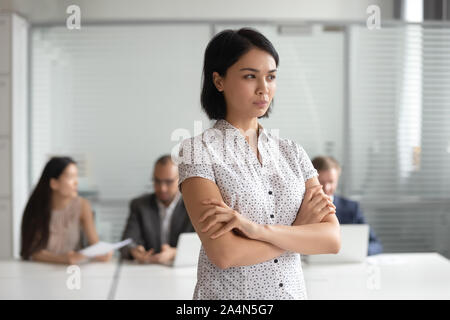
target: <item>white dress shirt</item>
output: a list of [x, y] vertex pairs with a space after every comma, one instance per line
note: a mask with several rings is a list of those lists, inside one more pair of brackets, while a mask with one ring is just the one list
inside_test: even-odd
[[169, 205], [167, 208], [158, 198], [156, 201], [158, 206], [161, 225], [161, 245], [167, 243], [165, 244], [169, 243], [170, 231], [170, 223], [173, 212], [181, 196], [181, 192], [177, 192], [177, 193], [173, 200]]
[[[258, 141], [258, 148], [262, 164], [257, 158], [255, 153], [238, 129], [225, 120], [218, 120], [213, 127], [206, 130], [198, 136], [183, 140], [177, 161], [179, 166], [179, 186], [187, 178], [196, 176], [208, 179], [216, 183], [226, 204], [249, 219], [259, 224], [292, 225], [296, 217], [305, 193], [305, 181], [318, 175], [304, 149], [299, 145], [290, 140], [277, 137], [260, 126]], [[198, 261], [197, 282], [193, 299], [305, 299], [307, 298], [299, 253], [287, 252], [276, 258], [254, 265], [228, 268], [224, 270], [220, 269], [209, 260], [202, 245]]]

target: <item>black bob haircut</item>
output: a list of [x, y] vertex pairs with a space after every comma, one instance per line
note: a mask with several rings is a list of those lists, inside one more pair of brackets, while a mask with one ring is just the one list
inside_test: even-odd
[[[242, 28], [238, 30], [226, 30], [222, 31], [213, 37], [213, 39], [209, 42], [205, 51], [203, 71], [203, 78], [201, 96], [201, 106], [210, 119], [220, 120], [226, 118], [226, 104], [224, 94], [218, 91], [213, 82], [213, 72], [217, 72], [220, 76], [224, 77], [229, 67], [238, 61], [240, 57], [252, 49], [256, 48], [267, 52], [274, 58], [277, 68], [279, 63], [279, 57], [277, 52], [272, 44], [266, 37], [256, 30], [249, 28]], [[267, 117], [272, 108], [273, 100], [265, 114], [259, 118]]]

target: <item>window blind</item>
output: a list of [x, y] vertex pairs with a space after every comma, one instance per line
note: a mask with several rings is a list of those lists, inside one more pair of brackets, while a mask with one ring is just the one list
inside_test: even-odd
[[443, 230], [442, 225], [448, 226], [450, 187], [450, 97], [449, 93], [450, 73], [450, 29], [436, 26], [408, 25], [384, 26], [379, 30], [370, 30], [363, 26], [350, 26], [350, 116], [349, 123], [350, 163], [346, 164], [350, 171], [350, 179], [346, 181], [351, 195], [361, 200], [366, 209], [369, 220], [379, 234], [387, 251], [439, 251], [449, 255], [450, 240]]

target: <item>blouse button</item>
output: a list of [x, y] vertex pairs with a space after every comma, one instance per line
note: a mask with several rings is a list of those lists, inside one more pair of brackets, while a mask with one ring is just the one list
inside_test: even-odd
[[274, 218], [274, 215], [272, 214], [271, 213], [270, 218]]
[[267, 192], [270, 194], [268, 195], [272, 195], [272, 191]]
[[275, 258], [274, 263], [278, 263], [278, 259], [276, 259]]
[[280, 288], [283, 287], [283, 283], [280, 283], [279, 286]]

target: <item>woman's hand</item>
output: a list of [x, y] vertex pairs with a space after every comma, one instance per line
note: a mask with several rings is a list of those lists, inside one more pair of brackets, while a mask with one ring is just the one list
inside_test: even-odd
[[296, 219], [293, 225], [301, 225], [319, 223], [321, 222], [323, 218], [329, 214], [334, 214], [336, 211], [336, 206], [332, 203], [331, 198], [324, 193], [321, 185], [318, 185], [307, 189]]
[[71, 251], [64, 255], [64, 257], [65, 263], [69, 265], [74, 265], [79, 263], [82, 262], [87, 259], [87, 257], [80, 253], [75, 251]]
[[209, 199], [202, 201], [202, 204], [213, 205], [213, 207], [207, 210], [201, 217], [199, 221], [202, 227], [201, 232], [206, 233], [213, 226], [218, 223], [226, 223], [223, 227], [211, 235], [211, 239], [215, 239], [232, 230], [236, 230], [246, 237], [252, 239], [257, 239], [260, 233], [262, 226], [246, 218], [236, 211], [227, 206], [224, 202], [214, 199]]
[[104, 255], [98, 256], [94, 258], [94, 261], [99, 262], [105, 262], [109, 261], [112, 257], [113, 255], [113, 251], [110, 251], [110, 252]]

